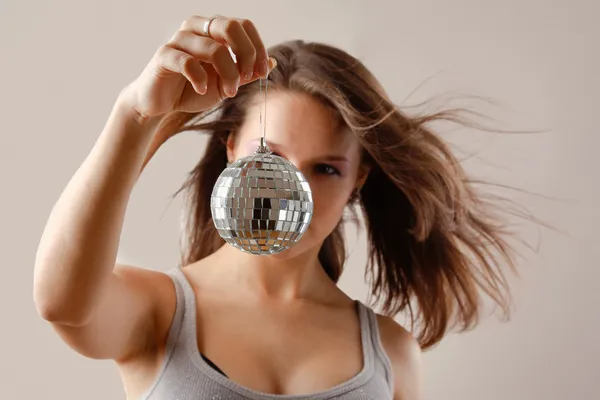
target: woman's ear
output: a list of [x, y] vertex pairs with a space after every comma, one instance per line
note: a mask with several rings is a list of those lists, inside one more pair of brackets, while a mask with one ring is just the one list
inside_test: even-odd
[[226, 146], [228, 164], [234, 161], [235, 159], [235, 150], [234, 152], [235, 146], [235, 138], [233, 132], [230, 132], [227, 137]]
[[360, 188], [363, 186], [368, 177], [371, 168], [368, 165], [364, 164], [359, 167], [359, 169], [356, 182], [355, 187]]

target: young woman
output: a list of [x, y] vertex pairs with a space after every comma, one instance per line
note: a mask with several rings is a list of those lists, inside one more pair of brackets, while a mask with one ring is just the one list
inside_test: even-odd
[[[68, 184], [51, 213], [37, 253], [33, 292], [38, 311], [75, 351], [92, 358], [116, 360], [129, 399], [376, 399], [415, 400], [421, 398], [420, 350], [438, 343], [451, 326], [470, 327], [477, 321], [481, 290], [502, 306], [506, 305], [506, 284], [501, 268], [513, 266], [502, 228], [473, 188], [447, 146], [427, 128], [429, 122], [454, 116], [444, 113], [411, 119], [397, 109], [368, 70], [358, 60], [338, 49], [323, 44], [291, 41], [266, 49], [253, 23], [245, 19], [192, 17], [157, 51], [140, 76], [122, 91], [93, 149]], [[268, 77], [267, 136], [271, 150], [295, 164], [309, 181], [315, 209], [309, 229], [294, 247], [269, 257], [246, 254], [223, 242], [211, 221], [210, 194], [215, 181], [228, 162], [253, 153], [262, 134], [258, 125], [261, 100], [258, 79]], [[212, 134], [205, 153], [185, 184], [191, 199], [187, 223], [187, 244], [180, 265], [163, 273], [116, 263], [119, 238], [130, 193], [143, 167], [166, 140], [183, 130], [205, 130]], [[384, 303], [381, 316], [361, 302], [350, 298], [335, 285], [344, 268], [343, 211], [361, 208], [368, 229], [369, 261], [367, 266], [373, 295]], [[412, 335], [392, 319], [400, 312], [407, 312], [420, 329]], [[505, 256], [502, 262], [492, 256], [492, 251]]]

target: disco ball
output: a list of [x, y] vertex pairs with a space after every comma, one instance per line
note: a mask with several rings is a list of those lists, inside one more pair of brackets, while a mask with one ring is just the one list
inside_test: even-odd
[[213, 222], [221, 237], [227, 242], [242, 251], [257, 255], [275, 254], [290, 248], [303, 236], [311, 221], [314, 206], [311, 189], [303, 174], [290, 162], [286, 159], [272, 154], [263, 139], [253, 155], [239, 159], [230, 164], [220, 175], [213, 188], [211, 199], [211, 210]]

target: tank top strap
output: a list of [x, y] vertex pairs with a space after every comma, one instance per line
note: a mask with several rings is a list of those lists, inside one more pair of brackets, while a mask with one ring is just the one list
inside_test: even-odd
[[360, 302], [359, 303], [364, 310], [365, 318], [365, 324], [369, 326], [364, 328], [363, 334], [368, 337], [370, 352], [372, 356], [374, 364], [378, 364], [374, 368], [384, 371], [386, 380], [391, 391], [393, 392], [394, 386], [393, 371], [391, 366], [391, 362], [385, 351], [381, 340], [379, 326], [376, 313], [369, 307]]
[[180, 332], [177, 336], [178, 346], [183, 346], [188, 351], [192, 351], [197, 346], [196, 319], [196, 308], [195, 295], [192, 287], [180, 266], [177, 266], [166, 272], [172, 279], [176, 289], [177, 297], [177, 307], [176, 316], [180, 326]]
[[372, 327], [369, 318], [368, 307], [358, 300], [355, 300], [355, 304], [357, 309], [360, 327], [360, 333], [363, 356], [363, 362], [365, 363], [364, 370], [371, 371], [374, 369], [374, 351], [371, 340], [371, 333]]

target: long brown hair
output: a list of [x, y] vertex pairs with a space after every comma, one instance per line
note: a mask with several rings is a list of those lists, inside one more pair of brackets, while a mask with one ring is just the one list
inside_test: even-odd
[[[356, 205], [362, 211], [368, 233], [368, 259], [365, 275], [371, 285], [371, 294], [382, 303], [382, 313], [391, 317], [407, 311], [412, 325], [417, 324], [420, 329], [416, 336], [423, 349], [438, 343], [449, 329], [457, 326], [462, 330], [472, 328], [478, 321], [484, 294], [493, 300], [508, 318], [511, 300], [505, 271], [515, 271], [515, 250], [507, 240], [511, 234], [496, 204], [474, 188], [477, 182], [469, 179], [448, 145], [431, 130], [431, 122], [444, 121], [468, 124], [458, 109], [410, 117], [393, 104], [376, 79], [360, 61], [340, 49], [325, 44], [295, 40], [274, 46], [267, 51], [279, 64], [268, 76], [268, 90], [289, 90], [311, 94], [333, 109], [336, 115], [356, 135], [364, 150], [363, 162], [370, 166], [370, 172], [359, 194], [349, 204], [356, 222]], [[259, 90], [259, 82], [241, 87], [236, 97], [225, 100], [215, 108], [195, 115], [178, 113], [171, 116], [170, 123], [176, 124], [178, 131], [198, 130], [211, 133], [205, 152], [179, 191], [186, 189], [189, 211], [185, 216], [186, 225], [181, 264], [186, 265], [210, 255], [224, 244], [213, 225], [209, 200], [214, 184], [227, 163], [226, 141], [229, 134], [235, 134], [242, 122], [249, 103]], [[319, 253], [319, 259], [328, 276], [336, 283], [342, 273], [346, 259], [343, 228], [346, 221], [343, 217], [336, 228], [325, 240]]]

